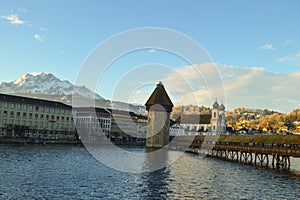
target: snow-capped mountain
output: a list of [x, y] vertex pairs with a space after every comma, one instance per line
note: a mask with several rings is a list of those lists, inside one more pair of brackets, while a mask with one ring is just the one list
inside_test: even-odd
[[75, 88], [76, 94], [84, 97], [93, 98], [101, 100], [105, 100], [101, 96], [93, 92], [85, 86], [75, 86], [70, 82], [65, 80], [63, 81], [59, 79], [50, 73], [40, 72], [35, 72], [28, 74], [24, 74], [14, 81], [10, 82], [4, 82], [0, 83], [0, 93], [15, 94], [33, 97], [43, 98], [51, 100], [56, 100], [64, 102], [70, 104]]
[[21, 76], [17, 79], [13, 81], [9, 82], [4, 82], [0, 83], [0, 93], [10, 94], [42, 99], [58, 101], [71, 105], [72, 103], [72, 96], [75, 90], [79, 98], [77, 104], [79, 101], [81, 106], [85, 106], [87, 98], [91, 99], [95, 99], [95, 105], [99, 107], [107, 107], [115, 109], [125, 110], [129, 110], [138, 113], [145, 113], [146, 111], [144, 105], [135, 105], [127, 103], [121, 102], [111, 102], [110, 100], [106, 100], [99, 95], [93, 92], [85, 86], [76, 86], [66, 80], [61, 80], [50, 73], [40, 72], [34, 72], [29, 74], [25, 74]]

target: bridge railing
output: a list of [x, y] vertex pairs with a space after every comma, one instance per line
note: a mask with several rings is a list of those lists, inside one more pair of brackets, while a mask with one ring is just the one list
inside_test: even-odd
[[199, 146], [199, 144], [197, 145], [190, 145], [193, 147], [204, 148], [208, 148], [218, 150], [237, 151], [243, 152], [254, 153], [263, 154], [274, 155], [287, 156], [300, 157], [300, 148], [286, 147], [259, 146], [239, 145], [233, 145], [227, 144], [229, 145], [221, 144], [217, 144], [213, 145], [213, 147], [210, 145], [208, 146], [204, 144], [203, 146]]

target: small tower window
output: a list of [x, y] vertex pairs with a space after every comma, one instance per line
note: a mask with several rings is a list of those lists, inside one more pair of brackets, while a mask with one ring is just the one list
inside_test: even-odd
[[214, 112], [214, 118], [216, 118], [216, 112]]

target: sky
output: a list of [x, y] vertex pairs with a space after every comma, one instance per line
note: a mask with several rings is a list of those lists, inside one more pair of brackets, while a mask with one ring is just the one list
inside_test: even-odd
[[[300, 84], [300, 11], [300, 2], [295, 0], [287, 1], [231, 1], [204, 1], [200, 0], [178, 1], [136, 1], [130, 0], [126, 1], [82, 0], [76, 1], [30, 0], [24, 1], [0, 0], [0, 64], [1, 70], [0, 81], [10, 82], [16, 79], [23, 74], [34, 72], [49, 72], [61, 79], [75, 83], [82, 65], [97, 46], [113, 36], [132, 29], [148, 27], [157, 27], [174, 30], [191, 38], [201, 46], [212, 60], [208, 63], [189, 63], [175, 55], [155, 49], [146, 49], [129, 53], [115, 60], [100, 78], [96, 90], [103, 98], [118, 100], [142, 103], [146, 101], [148, 94], [154, 87], [153, 82], [163, 80], [177, 104], [188, 104], [193, 97], [183, 93], [186, 86], [180, 85], [172, 72], [176, 71], [187, 74], [192, 72], [189, 66], [193, 64], [199, 64], [208, 68], [217, 66], [224, 84], [226, 96], [218, 100], [226, 102], [227, 109], [238, 107], [266, 108], [285, 112], [289, 112], [299, 107], [299, 99], [296, 85]], [[135, 91], [128, 95], [122, 93], [115, 95], [114, 92], [119, 84], [121, 79], [138, 66], [145, 65], [150, 63], [156, 63], [169, 66], [169, 70], [164, 71], [163, 76], [153, 77], [152, 83], [135, 85]], [[193, 87], [199, 103], [210, 106], [216, 95], [212, 96], [205, 87], [205, 83], [198, 83], [198, 78], [187, 75], [188, 82], [197, 86]], [[181, 93], [172, 92], [172, 85], [176, 85], [176, 89], [181, 89]]]

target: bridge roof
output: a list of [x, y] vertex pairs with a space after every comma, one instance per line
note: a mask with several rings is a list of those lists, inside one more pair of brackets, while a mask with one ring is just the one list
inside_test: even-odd
[[219, 141], [226, 142], [231, 142], [246, 143], [250, 143], [269, 144], [300, 144], [300, 137], [295, 135], [245, 135], [241, 136], [221, 136], [219, 139]]
[[[196, 135], [195, 140], [202, 141], [215, 141], [222, 142], [243, 143], [247, 143], [268, 144], [280, 144], [278, 145], [285, 144], [296, 145], [300, 145], [300, 135], [241, 135], [229, 135], [231, 136], [225, 135], [221, 135], [219, 136], [197, 136]], [[182, 136], [183, 141], [185, 137], [192, 137], [190, 136]]]

